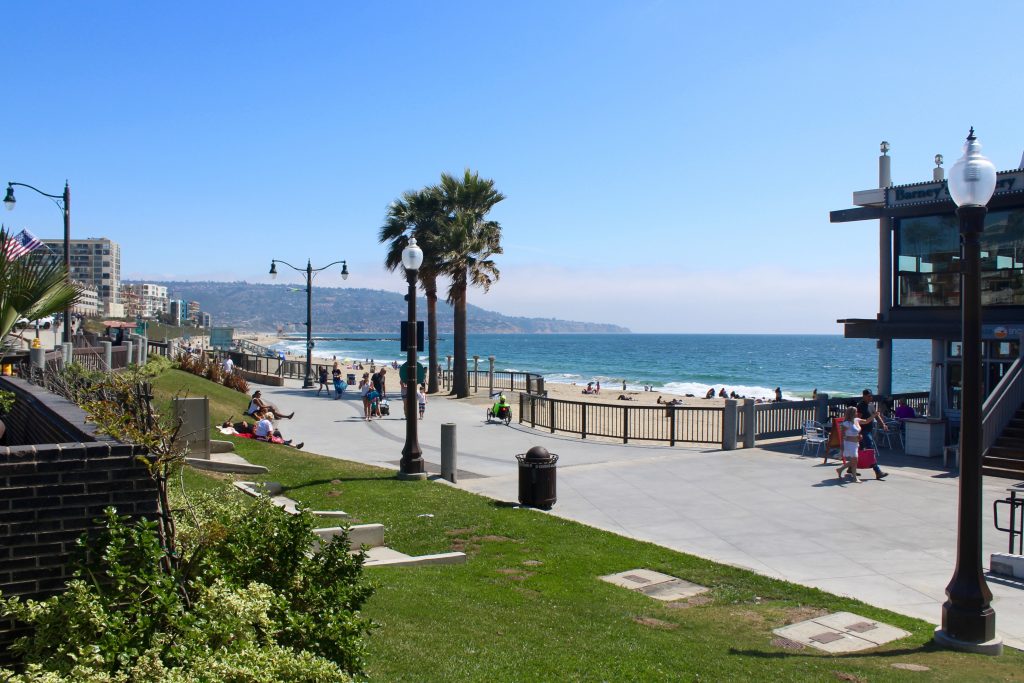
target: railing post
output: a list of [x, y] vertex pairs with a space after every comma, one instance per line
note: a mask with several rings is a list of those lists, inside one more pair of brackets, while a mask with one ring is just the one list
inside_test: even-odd
[[[489, 368], [488, 372], [489, 378], [489, 396], [492, 396], [494, 393], [494, 368], [495, 356], [491, 355], [492, 356], [488, 356]], [[510, 385], [510, 390], [512, 388]]]
[[676, 406], [671, 406], [669, 409], [669, 421], [670, 431], [669, 440], [670, 446], [674, 446], [676, 441], [675, 437], [676, 433], [677, 411]]
[[737, 443], [737, 429], [738, 413], [737, 409], [738, 403], [735, 399], [726, 399], [723, 410], [722, 425], [722, 434], [721, 438], [722, 450], [735, 450]]
[[628, 443], [629, 427], [629, 407], [623, 407], [623, 443]]
[[133, 355], [133, 346], [132, 342], [125, 341], [122, 345], [125, 349], [126, 358], [125, 363], [126, 363], [126, 367], [132, 364], [133, 360], [132, 353]]
[[524, 416], [525, 402], [525, 395], [521, 393], [519, 395], [519, 416], [518, 420], [519, 424], [523, 423]]
[[555, 418], [556, 414], [555, 405], [556, 407], [555, 401], [549, 401], [549, 418], [550, 432], [553, 433], [555, 432]]
[[825, 393], [818, 394], [815, 407], [816, 421], [822, 424], [827, 424], [829, 417], [828, 405], [829, 395]]
[[112, 342], [106, 341], [102, 341], [100, 344], [103, 350], [103, 361], [105, 366], [104, 370], [108, 372], [111, 370], [112, 354]]
[[582, 413], [581, 418], [581, 438], [586, 440], [587, 430], [587, 425], [588, 403], [582, 402], [580, 404]]
[[66, 367], [72, 363], [73, 359], [73, 346], [71, 342], [62, 342], [61, 345], [62, 356], [64, 365]]
[[755, 446], [756, 422], [755, 400], [749, 398], [744, 400], [743, 404], [744, 422], [743, 448], [752, 448]]
[[530, 408], [531, 424], [531, 428], [536, 428], [536, 408], [535, 399], [530, 395]]
[[473, 355], [474, 365], [474, 393], [478, 393], [479, 383], [479, 355]]

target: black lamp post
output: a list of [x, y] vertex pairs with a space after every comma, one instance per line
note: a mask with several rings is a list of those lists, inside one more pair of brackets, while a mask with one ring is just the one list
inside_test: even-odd
[[[16, 204], [14, 192], [14, 186], [26, 187], [52, 200], [62, 210], [64, 231], [63, 246], [63, 254], [64, 262], [67, 272], [66, 278], [70, 284], [71, 281], [70, 246], [70, 192], [69, 185], [66, 180], [64, 191], [61, 195], [48, 194], [30, 185], [18, 182], [8, 182], [7, 192], [3, 201], [8, 210], [13, 210]], [[69, 307], [64, 310], [62, 340], [66, 342], [71, 342], [71, 312]]]
[[311, 312], [312, 280], [313, 274], [324, 270], [339, 263], [342, 265], [341, 276], [344, 281], [349, 275], [346, 261], [335, 261], [323, 267], [314, 269], [311, 265], [311, 260], [306, 261], [308, 266], [304, 269], [296, 267], [285, 261], [276, 258], [272, 262], [269, 274], [276, 279], [277, 273], [276, 264], [281, 263], [298, 272], [304, 272], [306, 275], [307, 313], [305, 325], [307, 329], [306, 342], [306, 359], [304, 383], [302, 388], [313, 388], [315, 384], [312, 373], [312, 352], [314, 345], [312, 339]]
[[416, 290], [418, 271], [422, 264], [424, 258], [422, 249], [417, 245], [415, 238], [410, 238], [409, 243], [402, 253], [402, 260], [408, 283], [408, 319], [405, 337], [407, 342], [407, 360], [404, 380], [406, 384], [406, 439], [400, 463], [399, 479], [425, 479], [426, 473], [421, 448], [418, 441], [418, 415], [417, 394], [418, 382], [416, 318]]
[[1002, 643], [995, 634], [995, 613], [990, 603], [992, 596], [984, 577], [982, 563], [982, 383], [980, 267], [980, 236], [983, 231], [987, 204], [995, 189], [996, 172], [992, 163], [981, 154], [980, 147], [972, 127], [962, 156], [950, 170], [948, 190], [957, 207], [960, 224], [961, 250], [962, 366], [962, 383], [960, 449], [961, 467], [959, 484], [957, 552], [954, 573], [946, 589], [947, 600], [942, 606], [942, 623], [935, 633], [936, 642], [956, 649], [995, 655], [1002, 653]]

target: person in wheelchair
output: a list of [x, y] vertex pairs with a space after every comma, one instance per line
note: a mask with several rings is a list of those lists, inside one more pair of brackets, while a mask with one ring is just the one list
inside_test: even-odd
[[502, 419], [506, 418], [510, 413], [510, 407], [504, 394], [501, 394], [492, 407], [491, 412], [491, 416], [495, 418]]

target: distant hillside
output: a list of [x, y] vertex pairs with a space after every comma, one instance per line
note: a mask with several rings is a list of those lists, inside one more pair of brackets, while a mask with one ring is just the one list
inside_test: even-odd
[[[199, 301], [203, 311], [211, 314], [215, 326], [231, 326], [248, 331], [268, 331], [290, 323], [303, 323], [306, 318], [306, 296], [302, 286], [255, 284], [240, 282], [170, 282], [156, 283], [167, 286], [170, 298]], [[402, 294], [387, 291], [352, 288], [325, 288], [313, 286], [313, 330], [318, 333], [396, 333], [397, 323], [406, 317], [407, 305]], [[468, 331], [476, 333], [630, 333], [628, 329], [617, 325], [548, 319], [507, 316], [471, 305], [467, 305]], [[443, 331], [451, 331], [453, 324], [453, 309], [442, 301], [438, 306], [439, 327]], [[426, 302], [421, 296], [417, 308], [420, 318], [425, 320]]]

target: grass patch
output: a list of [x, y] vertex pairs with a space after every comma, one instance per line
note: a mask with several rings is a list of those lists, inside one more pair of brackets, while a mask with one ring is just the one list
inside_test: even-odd
[[[817, 590], [782, 582], [533, 511], [506, 507], [479, 496], [430, 481], [397, 481], [394, 472], [263, 443], [236, 439], [236, 450], [250, 461], [270, 468], [264, 479], [282, 482], [288, 495], [313, 509], [343, 509], [362, 521], [385, 523], [388, 545], [409, 555], [463, 549], [470, 557], [463, 566], [368, 569], [379, 589], [364, 611], [382, 626], [370, 636], [369, 671], [371, 678], [384, 681], [749, 680], [797, 681], [864, 680], [1024, 681], [1024, 655], [1014, 650], [997, 659], [936, 649], [930, 624]], [[798, 647], [771, 634], [771, 630], [821, 613], [847, 610], [906, 629], [912, 636], [864, 654], [836, 656]], [[710, 591], [687, 601], [665, 604], [600, 581], [597, 577], [642, 566], [709, 587]], [[165, 373], [155, 385], [165, 399], [187, 380], [193, 395], [210, 395], [212, 415], [236, 411], [246, 397], [196, 377]], [[187, 488], [223, 485], [224, 480], [189, 471], [184, 479]], [[894, 668], [896, 663], [927, 666], [927, 673]]]

